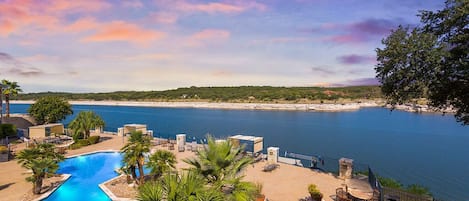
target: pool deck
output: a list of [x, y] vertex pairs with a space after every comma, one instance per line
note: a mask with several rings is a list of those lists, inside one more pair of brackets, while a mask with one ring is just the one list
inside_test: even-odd
[[[343, 187], [345, 181], [337, 178], [330, 174], [317, 172], [310, 169], [286, 164], [280, 163], [278, 168], [270, 172], [263, 172], [262, 169], [266, 163], [262, 161], [248, 167], [245, 171], [245, 180], [255, 182], [263, 183], [263, 192], [269, 200], [273, 201], [294, 200], [298, 200], [308, 196], [307, 186], [312, 183], [316, 184], [319, 189], [324, 195], [323, 200], [332, 201], [335, 194], [336, 188]], [[0, 163], [0, 196], [0, 200], [24, 200], [24, 195], [32, 190], [32, 184], [25, 181], [26, 174], [24, 174], [27, 170], [23, 168], [14, 160], [8, 162]], [[99, 134], [105, 140], [97, 144], [84, 147], [77, 150], [67, 150], [66, 157], [104, 150], [119, 150], [126, 142], [126, 140], [114, 135], [106, 134]], [[171, 152], [175, 153], [178, 161], [176, 167], [179, 169], [190, 167], [185, 163], [181, 161], [185, 158], [195, 157], [195, 153], [187, 151], [181, 152], [174, 150]], [[17, 146], [16, 151], [24, 149], [24, 145], [21, 144]], [[165, 147], [157, 146], [157, 149], [165, 149]]]

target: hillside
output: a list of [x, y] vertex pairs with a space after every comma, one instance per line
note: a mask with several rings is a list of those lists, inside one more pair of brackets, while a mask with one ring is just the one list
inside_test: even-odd
[[33, 93], [21, 94], [14, 98], [16, 100], [34, 100], [46, 96], [57, 96], [65, 98], [69, 100], [94, 100], [98, 101], [103, 100], [128, 101], [200, 101], [223, 102], [307, 102], [322, 101], [327, 102], [341, 100], [352, 100], [377, 99], [381, 98], [381, 94], [379, 86], [358, 86], [333, 88], [311, 87], [281, 87], [259, 86], [243, 86], [239, 87], [198, 87], [180, 88], [172, 90], [158, 91], [121, 91], [105, 93], [73, 93], [51, 92]]

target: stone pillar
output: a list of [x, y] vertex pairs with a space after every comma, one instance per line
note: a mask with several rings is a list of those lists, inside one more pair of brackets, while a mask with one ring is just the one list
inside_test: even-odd
[[177, 134], [176, 137], [176, 146], [178, 147], [178, 151], [183, 151], [185, 150], [186, 138], [186, 134]]
[[352, 178], [353, 168], [353, 159], [344, 158], [340, 158], [342, 159], [339, 159], [339, 178], [344, 179], [350, 179]]
[[124, 136], [124, 129], [125, 128], [121, 127], [119, 129], [118, 127], [117, 136]]
[[268, 147], [267, 150], [267, 159], [268, 163], [278, 163], [279, 151], [279, 147]]

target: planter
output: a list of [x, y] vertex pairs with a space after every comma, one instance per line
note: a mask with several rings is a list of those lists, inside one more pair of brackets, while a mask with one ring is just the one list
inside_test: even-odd
[[265, 201], [265, 197], [266, 199], [265, 195], [259, 195], [258, 197], [257, 195], [256, 201]]
[[0, 162], [7, 162], [9, 159], [9, 154], [7, 153], [3, 153], [1, 154], [0, 155]]

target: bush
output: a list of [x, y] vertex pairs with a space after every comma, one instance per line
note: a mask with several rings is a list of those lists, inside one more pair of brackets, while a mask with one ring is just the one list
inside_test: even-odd
[[0, 154], [3, 154], [8, 153], [8, 148], [5, 146], [0, 146]]
[[308, 186], [308, 190], [310, 194], [312, 199], [316, 201], [321, 201], [323, 197], [323, 195], [317, 188], [315, 184], [311, 184]]
[[81, 145], [82, 146], [86, 146], [90, 145], [90, 142], [86, 139], [80, 139], [78, 140], [74, 143]]
[[8, 137], [15, 137], [17, 134], [16, 126], [12, 124], [0, 124], [0, 139], [2, 139]]
[[70, 145], [70, 149], [75, 150], [73, 149], [78, 149], [84, 146], [82, 145], [77, 143], [73, 143], [75, 144]]
[[100, 136], [90, 136], [88, 139], [89, 143], [91, 144], [95, 144], [99, 142], [100, 138]]

